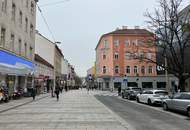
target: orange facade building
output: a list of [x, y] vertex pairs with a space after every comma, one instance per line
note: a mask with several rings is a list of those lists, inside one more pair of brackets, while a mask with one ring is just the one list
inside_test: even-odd
[[126, 81], [128, 86], [136, 86], [144, 88], [164, 87], [164, 83], [163, 78], [161, 79], [157, 78], [156, 65], [149, 60], [156, 61], [156, 55], [155, 38], [154, 34], [145, 29], [140, 29], [139, 27], [135, 27], [135, 29], [128, 29], [124, 26], [123, 29], [118, 29], [112, 32], [102, 35], [96, 47], [96, 70], [97, 80], [100, 86], [105, 89], [114, 89], [120, 87], [124, 85], [126, 86]]

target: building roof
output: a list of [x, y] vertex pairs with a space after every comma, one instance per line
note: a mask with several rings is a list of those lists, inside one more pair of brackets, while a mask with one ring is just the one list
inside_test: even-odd
[[51, 64], [37, 54], [35, 54], [35, 61], [39, 62], [51, 68], [54, 68]]
[[110, 36], [121, 35], [145, 35], [154, 36], [154, 33], [151, 32], [145, 29], [116, 29], [115, 31], [108, 33], [105, 34], [101, 36], [101, 37], [95, 49], [97, 49], [98, 45], [99, 45], [102, 38], [106, 36]]
[[121, 35], [119, 34], [133, 35], [155, 35], [153, 33], [145, 29], [118, 29], [114, 31], [107, 34], [118, 34]]

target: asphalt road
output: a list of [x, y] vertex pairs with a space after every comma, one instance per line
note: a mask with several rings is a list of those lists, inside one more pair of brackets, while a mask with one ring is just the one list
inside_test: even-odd
[[145, 104], [140, 104], [133, 102], [121, 99], [117, 98], [119, 97], [103, 96], [97, 96], [95, 97], [110, 109], [117, 114], [131, 125], [137, 130], [190, 130], [190, 118], [176, 114], [173, 114], [169, 112], [165, 112], [160, 109], [161, 108], [156, 108], [144, 105]]

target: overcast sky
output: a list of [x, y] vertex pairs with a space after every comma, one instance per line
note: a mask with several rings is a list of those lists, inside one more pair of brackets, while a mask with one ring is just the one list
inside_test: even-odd
[[[56, 41], [63, 42], [60, 46], [63, 52], [66, 59], [74, 66], [76, 71], [79, 76], [85, 76], [87, 69], [94, 65], [95, 59], [95, 48], [101, 35], [114, 30], [118, 27], [122, 27], [124, 25], [132, 28], [137, 25], [143, 27], [147, 27], [145, 22], [146, 18], [143, 15], [146, 10], [152, 11], [155, 6], [159, 5], [155, 2], [159, 0], [66, 0], [66, 2], [52, 5], [50, 4], [64, 0], [39, 0], [39, 4], [46, 19], [54, 36]], [[37, 30], [46, 37], [53, 41], [52, 36], [48, 30], [39, 12], [37, 14]], [[184, 4], [185, 6], [189, 2], [190, 4], [190, 0], [186, 0]], [[42, 6], [48, 4], [50, 6]]]

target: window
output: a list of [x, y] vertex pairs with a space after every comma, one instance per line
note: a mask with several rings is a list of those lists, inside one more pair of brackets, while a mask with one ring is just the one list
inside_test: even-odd
[[148, 69], [149, 74], [152, 74], [152, 66], [149, 66]]
[[152, 59], [152, 57], [151, 53], [147, 53], [147, 57], [148, 59]]
[[15, 38], [14, 34], [11, 34], [11, 40], [10, 45], [12, 49], [13, 52], [14, 50], [14, 44]]
[[11, 19], [14, 21], [15, 21], [16, 13], [16, 6], [13, 2], [12, 4], [12, 15]]
[[33, 36], [34, 28], [32, 24], [30, 26], [30, 36], [32, 37]]
[[26, 58], [27, 56], [27, 43], [25, 43], [24, 46], [24, 52]]
[[103, 66], [103, 74], [107, 73], [106, 72], [106, 66]]
[[0, 46], [4, 46], [3, 47], [5, 46], [5, 41], [6, 33], [6, 29], [5, 28], [1, 28], [1, 33], [0, 42]]
[[173, 99], [181, 99], [181, 95], [182, 94], [178, 93], [174, 95]]
[[119, 54], [117, 53], [115, 53], [114, 58], [118, 60], [119, 58]]
[[139, 53], [139, 57], [142, 61], [145, 57], [145, 56], [143, 52], [141, 52]]
[[153, 83], [151, 82], [142, 82], [142, 88], [145, 89], [152, 89], [153, 87]]
[[145, 42], [141, 39], [140, 39], [138, 40], [137, 41], [138, 45], [143, 45], [144, 43]]
[[145, 72], [145, 67], [143, 65], [141, 68], [141, 72], [144, 76]]
[[130, 74], [130, 66], [126, 66], [126, 73], [129, 74]]
[[190, 94], [181, 94], [181, 99], [190, 100]]
[[26, 6], [28, 9], [29, 5], [29, 0], [26, 0]]
[[7, 0], [2, 0], [2, 4], [1, 8], [2, 12], [6, 12], [7, 8]]
[[118, 74], [119, 72], [119, 66], [117, 66], [119, 65], [115, 66], [115, 73]]
[[125, 40], [125, 45], [127, 48], [130, 44], [130, 40]]
[[104, 53], [103, 55], [103, 59], [105, 60], [106, 59], [106, 55]]
[[22, 19], [23, 15], [22, 11], [20, 11], [19, 15], [19, 19], [20, 27], [22, 24]]
[[134, 45], [132, 46], [137, 45], [137, 40], [132, 40], [132, 45]]
[[28, 32], [28, 18], [25, 18], [25, 32]]
[[106, 58], [106, 53], [107, 52], [103, 51], [103, 55], [101, 56], [103, 56], [103, 60], [107, 59]]
[[34, 12], [34, 4], [35, 3], [31, 2], [31, 13], [33, 16]]
[[119, 46], [119, 40], [114, 40], [114, 46], [117, 47]]
[[138, 67], [136, 66], [134, 66], [134, 74], [137, 74], [138, 72]]
[[22, 42], [20, 38], [18, 42], [19, 43], [18, 47], [19, 45], [19, 55], [21, 55], [22, 47]]
[[30, 57], [32, 60], [33, 56], [33, 49], [34, 48], [30, 47]]
[[126, 60], [130, 60], [131, 56], [131, 54], [127, 52], [126, 51], [125, 56]]
[[108, 48], [109, 47], [108, 44], [108, 40], [104, 40], [104, 48]]

